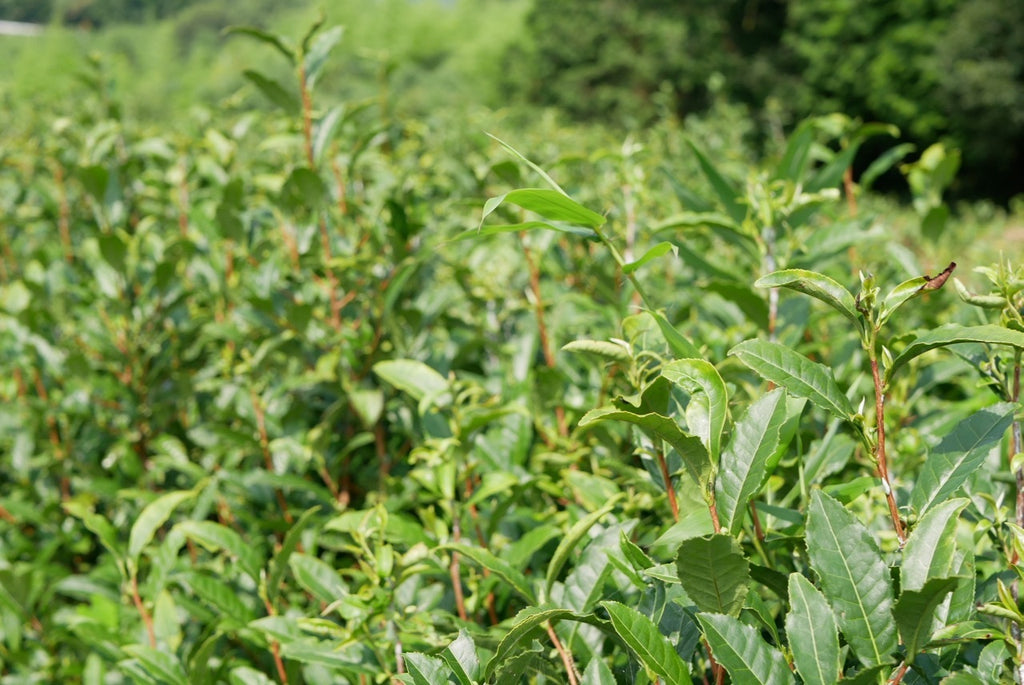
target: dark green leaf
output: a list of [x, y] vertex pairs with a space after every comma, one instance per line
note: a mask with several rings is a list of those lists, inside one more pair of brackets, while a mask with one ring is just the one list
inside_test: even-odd
[[679, 578], [684, 589], [700, 611], [738, 616], [747, 594], [750, 585], [749, 564], [736, 540], [727, 534], [716, 534], [685, 540], [679, 548], [676, 561]]
[[713, 465], [717, 466], [721, 451], [721, 435], [725, 425], [728, 405], [728, 397], [724, 381], [713, 365], [701, 359], [681, 359], [669, 363], [662, 367], [661, 375], [682, 388], [691, 396], [686, 410], [687, 422], [691, 431], [700, 436], [711, 458]]
[[917, 655], [928, 642], [931, 635], [935, 610], [948, 594], [956, 588], [958, 578], [930, 578], [920, 590], [903, 589], [893, 611], [901, 638], [906, 649], [906, 663], [913, 663]]
[[947, 324], [921, 335], [907, 346], [895, 359], [891, 368], [887, 369], [886, 378], [892, 377], [896, 370], [921, 354], [937, 348], [960, 343], [979, 343], [995, 345], [1007, 345], [1024, 351], [1024, 333], [995, 325], [962, 326], [955, 324]]
[[953, 566], [955, 559], [955, 533], [959, 515], [970, 502], [967, 498], [958, 498], [944, 501], [930, 509], [917, 523], [910, 534], [903, 550], [903, 559], [900, 569], [900, 586], [903, 591], [912, 590], [921, 590], [927, 581], [933, 578], [943, 578], [955, 575]]
[[503, 560], [495, 556], [487, 550], [460, 543], [450, 543], [438, 546], [437, 550], [447, 550], [457, 553], [471, 560], [500, 578], [522, 597], [531, 603], [536, 603], [535, 594], [526, 576], [515, 569]]
[[889, 573], [875, 542], [865, 527], [842, 505], [816, 489], [812, 494], [807, 523], [807, 547], [812, 567], [819, 576], [824, 593], [839, 620], [841, 630], [858, 658], [866, 666], [890, 663], [897, 648], [897, 636], [892, 614], [894, 601]]
[[294, 115], [298, 114], [300, 110], [300, 103], [297, 96], [285, 88], [277, 81], [253, 70], [244, 70], [243, 75], [256, 86], [259, 91], [271, 102], [289, 114]]
[[770, 685], [787, 685], [795, 682], [784, 657], [779, 651], [765, 642], [757, 629], [729, 615], [702, 612], [697, 616], [714, 657], [728, 672], [734, 683]]
[[789, 576], [788, 592], [791, 608], [785, 619], [786, 632], [797, 671], [806, 685], [834, 685], [841, 675], [842, 665], [838, 632], [835, 618], [823, 594], [805, 578], [796, 572]]
[[856, 302], [853, 296], [845, 287], [826, 275], [801, 269], [787, 269], [769, 274], [757, 280], [755, 286], [765, 288], [784, 287], [807, 294], [827, 304], [843, 315], [856, 325], [859, 329], [862, 324], [861, 318], [856, 308]]
[[674, 685], [687, 685], [692, 682], [687, 664], [682, 659], [651, 619], [632, 608], [614, 601], [605, 601], [600, 604], [608, 611], [614, 630], [626, 643], [648, 670]]

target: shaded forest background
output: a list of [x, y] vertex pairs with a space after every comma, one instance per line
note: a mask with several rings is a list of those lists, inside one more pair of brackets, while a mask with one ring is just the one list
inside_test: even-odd
[[[346, 24], [351, 51], [344, 78], [326, 87], [344, 96], [359, 90], [386, 88], [415, 113], [472, 104], [534, 112], [536, 105], [553, 108], [575, 121], [635, 129], [663, 116], [687, 117], [723, 105], [741, 107], [754, 123], [743, 133], [754, 150], [809, 115], [838, 111], [857, 118], [894, 124], [920, 151], [938, 139], [962, 151], [962, 166], [953, 194], [1005, 202], [1024, 189], [1018, 169], [1024, 168], [1024, 4], [1016, 0], [910, 0], [903, 2], [748, 0], [610, 0], [411, 2], [400, 0], [327, 3], [329, 21]], [[323, 5], [298, 0], [239, 2], [181, 0], [0, 0], [0, 19], [45, 23], [110, 35], [114, 47], [138, 66], [149, 59], [169, 70], [165, 79], [151, 69], [142, 71], [161, 84], [165, 99], [180, 95], [179, 103], [219, 100], [239, 86], [237, 71], [217, 81], [218, 71], [208, 69], [209, 56], [225, 41], [221, 30], [231, 24], [287, 24], [289, 15], [309, 16]], [[413, 44], [388, 44], [388, 37], [412, 27]], [[38, 91], [40, 79], [33, 69], [20, 69], [22, 80]], [[146, 24], [146, 39], [123, 27], [125, 23]], [[176, 111], [162, 102], [149, 108], [151, 115]], [[6, 54], [32, 49], [2, 45]], [[166, 40], [151, 42], [155, 25]], [[862, 152], [866, 160], [878, 153], [869, 147]]]

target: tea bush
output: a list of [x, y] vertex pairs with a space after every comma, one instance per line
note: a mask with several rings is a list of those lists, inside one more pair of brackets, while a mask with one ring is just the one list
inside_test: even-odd
[[[895, 220], [871, 213], [870, 174], [855, 184], [846, 172], [863, 143], [893, 132], [836, 115], [805, 121], [768, 160], [753, 164], [707, 122], [667, 120], [623, 143], [593, 134], [584, 153], [566, 153], [551, 121], [540, 117], [508, 143], [431, 119], [395, 118], [383, 99], [331, 103], [318, 89], [342, 32], [317, 23], [297, 40], [251, 27], [234, 31], [264, 48], [267, 62], [243, 75], [273, 112], [198, 110], [172, 128], [150, 129], [127, 117], [98, 60], [84, 73], [90, 94], [61, 118], [36, 117], [5, 133], [0, 175], [0, 362], [5, 406], [0, 425], [0, 682], [465, 683], [909, 682], [985, 683], [1022, 678], [1021, 609], [1017, 598], [1024, 504], [1018, 407], [1023, 333], [1020, 266], [986, 254], [978, 279], [958, 280], [976, 253], [928, 244], [927, 212], [894, 235]], [[894, 147], [873, 170], [892, 167], [905, 151]]]

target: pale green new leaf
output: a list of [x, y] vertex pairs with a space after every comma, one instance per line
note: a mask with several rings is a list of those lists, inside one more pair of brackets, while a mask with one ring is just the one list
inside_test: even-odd
[[698, 358], [700, 355], [699, 351], [693, 343], [679, 332], [660, 312], [655, 312], [651, 311], [650, 314], [654, 319], [662, 333], [674, 355], [678, 358]]
[[461, 685], [473, 685], [478, 677], [480, 667], [476, 651], [476, 647], [472, 639], [466, 631], [462, 629], [455, 640], [441, 653], [442, 660], [446, 663]]
[[667, 242], [660, 242], [648, 250], [643, 256], [636, 260], [622, 265], [622, 270], [624, 274], [629, 274], [635, 272], [641, 267], [649, 262], [670, 252], [678, 255], [678, 249], [673, 243]]
[[779, 449], [781, 429], [787, 418], [787, 403], [784, 389], [777, 388], [757, 399], [733, 428], [731, 440], [724, 450], [720, 463], [716, 486], [716, 498], [719, 515], [726, 530], [735, 536], [741, 529], [748, 502], [759, 491], [767, 477], [767, 464]]
[[632, 358], [629, 349], [624, 345], [609, 341], [584, 339], [572, 341], [563, 345], [562, 350], [572, 352], [580, 352], [592, 354], [615, 361], [624, 362], [629, 362]]
[[877, 325], [880, 326], [885, 323], [898, 308], [921, 292], [921, 288], [928, 283], [928, 278], [924, 276], [920, 276], [906, 281], [898, 285], [886, 295], [879, 310]]
[[903, 590], [894, 608], [893, 613], [901, 637], [906, 649], [906, 661], [911, 664], [918, 654], [929, 641], [935, 610], [948, 594], [957, 586], [958, 578], [930, 578], [920, 590]]
[[728, 671], [733, 683], [748, 685], [789, 685], [796, 682], [781, 652], [764, 641], [757, 629], [731, 616], [713, 613], [701, 613], [697, 616], [715, 659]]
[[891, 368], [887, 369], [886, 377], [890, 379], [896, 370], [921, 354], [937, 348], [960, 343], [979, 343], [995, 345], [1007, 345], [1024, 351], [1024, 333], [995, 325], [962, 326], [955, 324], [947, 324], [921, 335], [909, 344], [894, 360]]
[[957, 498], [944, 501], [930, 509], [915, 525], [902, 552], [903, 559], [900, 568], [900, 586], [903, 591], [912, 590], [921, 590], [927, 581], [933, 578], [942, 578], [952, 576], [956, 550], [955, 532], [959, 515], [970, 502], [967, 498]]
[[911, 495], [911, 503], [921, 516], [932, 507], [948, 498], [964, 484], [969, 476], [983, 464], [992, 446], [1000, 440], [1011, 424], [1016, 406], [1009, 403], [1000, 403], [980, 410], [958, 424], [928, 455]]
[[550, 221], [566, 222], [589, 228], [596, 228], [602, 226], [606, 220], [604, 216], [589, 209], [556, 190], [527, 188], [514, 190], [499, 196], [488, 199], [485, 203], [481, 223], [502, 204], [512, 204], [537, 214]]
[[[728, 397], [725, 384], [716, 368], [707, 361], [699, 359], [681, 359], [666, 364], [660, 373], [671, 382], [681, 387], [691, 396], [690, 404], [687, 408], [687, 417], [690, 429], [701, 437], [713, 464], [717, 465], [721, 452], [721, 436], [725, 426], [728, 407]], [[691, 407], [696, 407], [696, 411], [691, 411]]]
[[814, 489], [807, 519], [806, 537], [811, 566], [820, 578], [823, 591], [839, 620], [840, 628], [858, 659], [866, 666], [890, 663], [897, 648], [897, 635], [892, 617], [894, 600], [888, 569], [874, 540], [864, 526], [838, 502], [819, 490]]
[[747, 594], [750, 583], [749, 564], [735, 538], [723, 533], [684, 540], [679, 549], [676, 560], [678, 575], [683, 588], [700, 611], [738, 616]]
[[526, 576], [487, 550], [461, 543], [448, 543], [437, 547], [438, 550], [449, 550], [457, 553], [471, 560], [500, 578], [526, 600], [531, 603], [536, 603], [536, 596]]
[[149, 544], [158, 529], [165, 524], [175, 508], [185, 501], [195, 496], [195, 491], [177, 491], [162, 495], [145, 506], [134, 523], [130, 531], [127, 555], [133, 562], [137, 562], [138, 558], [145, 546]]
[[791, 608], [786, 617], [785, 624], [789, 645], [792, 651], [796, 668], [805, 685], [834, 685], [841, 675], [842, 666], [838, 630], [835, 618], [823, 594], [798, 572], [789, 575], [788, 594]]
[[833, 279], [823, 274], [801, 269], [788, 269], [771, 273], [757, 280], [755, 286], [764, 288], [779, 287], [784, 287], [807, 294], [827, 304], [842, 314], [858, 326], [858, 330], [862, 324], [862, 320], [857, 310], [854, 296], [843, 286]]
[[273, 79], [253, 70], [243, 70], [243, 76], [253, 83], [262, 94], [270, 101], [289, 114], [297, 114], [300, 110], [300, 102], [297, 96]]
[[516, 149], [504, 141], [490, 133], [486, 133], [486, 135], [500, 144], [504, 149], [529, 167], [534, 171], [558, 192], [566, 196], [568, 196], [562, 188], [538, 165], [526, 157]]
[[329, 54], [341, 39], [344, 30], [343, 26], [335, 26], [321, 34], [312, 44], [305, 56], [304, 67], [307, 88], [312, 89], [318, 79]]
[[419, 401], [432, 397], [437, 405], [443, 406], [450, 401], [449, 385], [445, 377], [429, 366], [420, 361], [409, 359], [394, 359], [379, 362], [373, 365], [373, 370], [380, 378]]
[[762, 340], [746, 340], [729, 351], [765, 379], [785, 388], [792, 395], [808, 399], [818, 407], [843, 420], [852, 421], [855, 413], [850, 401], [841, 391], [831, 370], [820, 364], [781, 344]]
[[596, 238], [597, 233], [592, 229], [570, 224], [535, 220], [511, 224], [489, 225], [463, 231], [451, 238], [448, 242], [456, 242], [480, 238], [486, 236], [507, 233], [518, 233], [538, 229], [542, 229], [571, 234], [586, 238]]
[[740, 223], [744, 220], [747, 214], [747, 206], [743, 203], [739, 192], [732, 183], [725, 178], [701, 150], [691, 141], [686, 141], [696, 157], [703, 172], [728, 214], [735, 222]]
[[687, 685], [692, 683], [688, 666], [679, 655], [651, 619], [632, 608], [615, 601], [606, 601], [601, 604], [608, 612], [615, 631], [637, 656], [646, 669], [674, 685]]

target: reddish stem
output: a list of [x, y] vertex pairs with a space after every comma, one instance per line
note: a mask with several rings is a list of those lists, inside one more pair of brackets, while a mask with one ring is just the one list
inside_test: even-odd
[[884, 416], [884, 406], [885, 394], [879, 371], [877, 359], [871, 358], [872, 375], [875, 387], [875, 398], [877, 439], [876, 450], [876, 465], [878, 475], [882, 481], [890, 513], [901, 550], [906, 542], [906, 536], [892, 489], [888, 469], [886, 451]]

